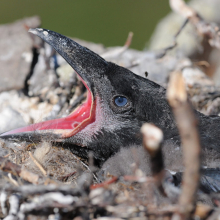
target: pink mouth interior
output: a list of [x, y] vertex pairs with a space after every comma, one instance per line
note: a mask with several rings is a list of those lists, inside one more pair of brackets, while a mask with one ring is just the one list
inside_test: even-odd
[[64, 134], [63, 137], [66, 137], [71, 136], [78, 132], [82, 129], [89, 123], [91, 123], [91, 120], [93, 120], [92, 113], [93, 103], [93, 99], [92, 94], [85, 82], [81, 79], [83, 83], [86, 87], [88, 91], [87, 94], [87, 98], [85, 102], [76, 109], [68, 116], [64, 118], [61, 118], [42, 122], [23, 127], [6, 132], [0, 135], [1, 136], [3, 136], [18, 133], [41, 130], [52, 130], [56, 129], [65, 130], [73, 130], [69, 133], [72, 135], [68, 135], [68, 131], [66, 136], [64, 131], [59, 133]]

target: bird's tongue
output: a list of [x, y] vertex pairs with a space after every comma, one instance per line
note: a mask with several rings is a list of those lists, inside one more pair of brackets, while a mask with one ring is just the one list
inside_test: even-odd
[[84, 81], [82, 80], [84, 84], [87, 88], [88, 90], [87, 94], [87, 98], [85, 102], [77, 108], [69, 115], [67, 117], [51, 120], [38, 123], [12, 130], [4, 133], [0, 135], [1, 136], [9, 135], [14, 134], [26, 132], [30, 132], [43, 130], [47, 131], [51, 129], [54, 133], [61, 134], [62, 138], [66, 138], [72, 136], [94, 121], [95, 120], [95, 116], [94, 111], [95, 106], [94, 106], [92, 94]]

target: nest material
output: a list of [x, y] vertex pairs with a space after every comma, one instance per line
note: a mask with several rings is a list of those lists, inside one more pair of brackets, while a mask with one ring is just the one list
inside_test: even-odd
[[[34, 143], [12, 143], [0, 141], [1, 164], [1, 193], [0, 197], [1, 207], [1, 217], [8, 219], [101, 219], [123, 219], [127, 218], [142, 219], [161, 219], [182, 218], [178, 215], [182, 210], [178, 201], [181, 189], [163, 180], [169, 178], [163, 172], [163, 167], [159, 168], [162, 173], [154, 173], [155, 177], [146, 177], [139, 167], [134, 165], [133, 176], [115, 177], [108, 174], [102, 183], [96, 176], [96, 169], [92, 163], [88, 164], [69, 152], [69, 149], [59, 148], [52, 145], [50, 141], [38, 144]], [[14, 84], [4, 85], [7, 89], [0, 94], [0, 112], [2, 113], [0, 130], [3, 131], [11, 129], [8, 123], [12, 121], [12, 114], [15, 121], [14, 127], [21, 126], [39, 121], [41, 115], [45, 120], [68, 114], [86, 98], [86, 91], [73, 70], [67, 67], [63, 59], [40, 40], [26, 35], [30, 41], [31, 47], [35, 49], [31, 55], [33, 59], [33, 65], [28, 64], [23, 79], [25, 86], [23, 92], [19, 92]], [[142, 76], [149, 71], [148, 78], [166, 87], [171, 71], [181, 71], [186, 83], [186, 87], [191, 101], [196, 109], [208, 115], [214, 114], [219, 115], [220, 111], [220, 92], [218, 87], [207, 75], [211, 67], [206, 65], [208, 60], [195, 63], [193, 59], [182, 54], [169, 55], [169, 51], [176, 45], [154, 52], [144, 52], [127, 49], [130, 43], [123, 47], [106, 49], [101, 45], [84, 42], [80, 42], [100, 54], [107, 59], [123, 66]], [[218, 193], [209, 195], [198, 193], [194, 208], [190, 213], [192, 218], [208, 219], [215, 219], [219, 214], [220, 199]], [[194, 18], [189, 18], [196, 28], [205, 33], [199, 33], [204, 39], [211, 36], [215, 41], [210, 41], [210, 45], [219, 47], [218, 29], [214, 24], [210, 25], [194, 13]], [[60, 65], [58, 69], [54, 62], [54, 55]], [[15, 23], [15, 29], [25, 21]], [[213, 73], [219, 64], [211, 66]], [[212, 31], [210, 35], [201, 28], [207, 27], [206, 31]], [[17, 73], [15, 68], [12, 73]], [[42, 109], [46, 110], [43, 115]], [[173, 3], [182, 1], [176, 0]], [[181, 29], [175, 37], [181, 32]], [[22, 47], [19, 51], [23, 51]], [[185, 213], [189, 213], [186, 209]]]

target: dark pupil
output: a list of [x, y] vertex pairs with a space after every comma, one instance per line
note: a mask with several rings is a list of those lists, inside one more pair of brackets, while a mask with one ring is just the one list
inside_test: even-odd
[[115, 97], [115, 103], [116, 105], [122, 107], [120, 106], [125, 106], [127, 103], [127, 98], [122, 96], [119, 96]]

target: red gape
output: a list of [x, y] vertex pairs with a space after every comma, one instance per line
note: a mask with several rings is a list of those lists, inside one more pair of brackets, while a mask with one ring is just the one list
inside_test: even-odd
[[81, 79], [83, 83], [86, 87], [88, 91], [87, 94], [87, 98], [85, 102], [76, 109], [68, 116], [64, 118], [61, 118], [42, 122], [31, 125], [24, 127], [12, 130], [3, 134], [3, 135], [7, 135], [12, 134], [24, 132], [42, 130], [52, 130], [57, 129], [66, 130], [70, 130], [69, 132], [67, 131], [63, 131], [62, 134], [63, 137], [69, 137], [75, 134], [91, 123], [95, 120], [95, 110], [94, 112], [95, 104], [93, 103], [93, 99], [92, 94], [85, 82]]

